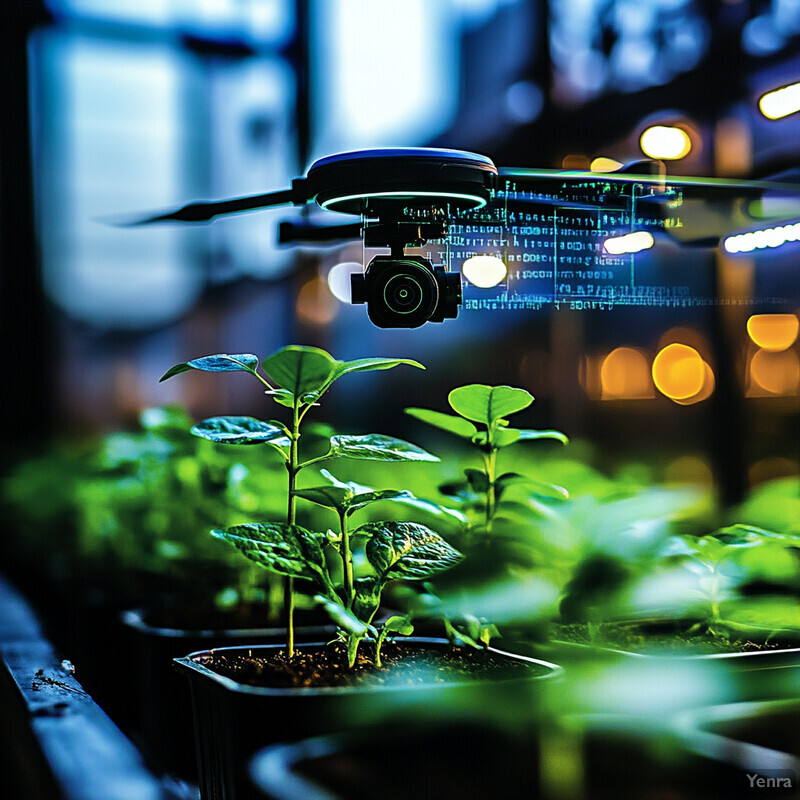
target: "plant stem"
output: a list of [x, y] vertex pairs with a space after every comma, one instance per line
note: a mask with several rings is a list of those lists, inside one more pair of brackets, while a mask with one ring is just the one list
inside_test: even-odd
[[352, 607], [354, 596], [354, 580], [352, 559], [352, 555], [350, 545], [350, 536], [347, 523], [347, 511], [342, 511], [339, 515], [340, 521], [341, 543], [341, 549], [340, 553], [342, 561], [344, 590], [346, 607], [350, 610]]
[[492, 529], [492, 523], [496, 507], [495, 487], [496, 471], [496, 465], [497, 449], [491, 449], [488, 454], [484, 455], [484, 460], [488, 481], [488, 485], [486, 493], [486, 517], [485, 524], [487, 533], [490, 533]]
[[[287, 519], [288, 524], [294, 525], [296, 520], [295, 497], [295, 486], [298, 469], [298, 456], [299, 424], [298, 408], [296, 402], [293, 408], [293, 419], [290, 440], [290, 447], [289, 460], [286, 465], [288, 473], [288, 486]], [[287, 648], [290, 659], [294, 656], [294, 580], [291, 576], [286, 578], [284, 593], [285, 612], [287, 629]]]

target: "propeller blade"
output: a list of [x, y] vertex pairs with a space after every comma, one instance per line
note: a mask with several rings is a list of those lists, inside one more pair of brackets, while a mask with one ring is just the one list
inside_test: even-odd
[[307, 198], [299, 189], [300, 181], [294, 181], [291, 189], [250, 196], [219, 201], [197, 202], [188, 204], [176, 210], [118, 224], [128, 227], [153, 224], [163, 222], [186, 222], [195, 223], [208, 222], [218, 216], [257, 210], [264, 208], [292, 204], [300, 205], [306, 202]]

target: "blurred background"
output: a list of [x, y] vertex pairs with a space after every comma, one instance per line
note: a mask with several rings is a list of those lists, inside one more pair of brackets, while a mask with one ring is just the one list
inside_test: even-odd
[[[457, 320], [406, 331], [383, 331], [370, 325], [363, 306], [352, 307], [332, 294], [327, 275], [338, 262], [362, 260], [361, 247], [282, 247], [277, 244], [278, 223], [298, 213], [277, 208], [197, 226], [113, 227], [106, 220], [186, 203], [284, 189], [316, 159], [333, 152], [377, 146], [443, 146], [485, 153], [501, 166], [598, 169], [650, 156], [666, 159], [669, 174], [757, 178], [794, 168], [800, 161], [800, 102], [763, 111], [758, 102], [767, 92], [800, 81], [800, 0], [214, 0], [33, 0], [5, 13], [2, 54], [3, 124], [0, 128], [1, 299], [6, 386], [3, 421], [7, 463], [54, 435], [103, 432], [127, 425], [144, 406], [184, 404], [194, 418], [222, 414], [271, 414], [247, 377], [192, 374], [159, 385], [158, 378], [173, 364], [206, 354], [252, 352], [264, 357], [287, 343], [318, 345], [340, 359], [384, 355], [420, 359], [429, 369], [359, 376], [335, 389], [320, 415], [345, 429], [419, 436], [400, 411], [408, 405], [445, 409], [447, 391], [469, 381], [524, 386], [538, 399], [522, 424], [563, 429], [604, 471], [642, 470], [644, 479], [714, 485], [724, 503], [738, 502], [753, 485], [799, 473], [800, 350], [797, 342], [800, 275], [800, 244], [788, 243], [765, 254], [732, 257], [715, 248], [691, 253], [722, 303], [712, 308], [637, 308], [597, 311], [462, 312]], [[677, 129], [683, 145], [673, 152], [646, 145], [641, 134], [656, 125]], [[787, 299], [781, 314], [753, 315], [747, 300], [758, 293]]]

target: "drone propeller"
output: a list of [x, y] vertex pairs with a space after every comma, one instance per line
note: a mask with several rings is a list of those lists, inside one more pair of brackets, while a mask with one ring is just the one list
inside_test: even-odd
[[315, 161], [309, 169], [306, 177], [295, 179], [290, 189], [252, 196], [218, 201], [192, 203], [176, 210], [145, 217], [126, 224], [139, 225], [167, 222], [207, 222], [218, 216], [289, 204], [301, 206], [313, 200], [324, 209], [355, 215], [379, 216], [383, 214], [396, 215], [398, 208], [446, 205], [454, 210], [477, 208], [486, 204], [490, 195], [490, 180], [498, 171], [489, 158], [481, 155], [459, 151], [434, 148], [387, 148], [351, 152], [333, 155]]
[[295, 186], [296, 180], [291, 189], [250, 196], [219, 201], [201, 202], [190, 203], [176, 210], [127, 222], [121, 225], [128, 227], [164, 222], [189, 222], [193, 223], [208, 222], [219, 216], [263, 209], [264, 208], [290, 204], [301, 205], [308, 200]]

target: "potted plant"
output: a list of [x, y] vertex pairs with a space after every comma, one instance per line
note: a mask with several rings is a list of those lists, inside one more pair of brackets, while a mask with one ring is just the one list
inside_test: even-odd
[[800, 540], [795, 534], [776, 532], [738, 523], [701, 536], [677, 533], [663, 538], [628, 585], [624, 603], [615, 608], [592, 606], [591, 597], [607, 591], [595, 572], [577, 570], [563, 591], [561, 621], [554, 633], [560, 658], [566, 659], [590, 648], [629, 658], [718, 662], [732, 677], [740, 700], [765, 699], [790, 695], [800, 672], [800, 609], [796, 596], [800, 572], [796, 555]]
[[[193, 431], [214, 441], [241, 444], [263, 443], [280, 452], [288, 475], [286, 522], [245, 523], [212, 532], [262, 567], [287, 578], [288, 608], [291, 613], [296, 583], [311, 585], [311, 593], [339, 626], [339, 641], [326, 645], [296, 644], [289, 612], [287, 644], [212, 649], [175, 660], [176, 667], [191, 679], [203, 797], [207, 799], [241, 797], [247, 785], [246, 757], [263, 744], [346, 727], [355, 696], [384, 696], [429, 690], [464, 692], [472, 674], [492, 674], [505, 680], [529, 680], [532, 674], [554, 674], [558, 668], [529, 659], [507, 659], [496, 650], [452, 649], [445, 640], [412, 640], [413, 622], [405, 615], [392, 616], [378, 624], [375, 617], [385, 585], [392, 580], [423, 581], [456, 564], [462, 555], [434, 531], [420, 523], [396, 520], [372, 521], [351, 529], [351, 517], [359, 510], [377, 502], [415, 502], [406, 490], [377, 489], [339, 480], [325, 470], [326, 484], [300, 488], [296, 476], [315, 463], [344, 458], [384, 461], [433, 461], [437, 458], [408, 442], [379, 434], [333, 435], [321, 453], [303, 453], [300, 438], [304, 417], [336, 380], [351, 372], [390, 368], [409, 361], [401, 359], [362, 359], [341, 363], [317, 348], [288, 346], [261, 362], [252, 355], [212, 356], [175, 366], [165, 378], [192, 369], [215, 371], [244, 370], [256, 376], [276, 402], [288, 409], [290, 423], [246, 417], [216, 417], [200, 423]], [[331, 509], [337, 517], [337, 530], [311, 530], [296, 523], [296, 501], [301, 498]], [[386, 642], [400, 634], [404, 642]], [[440, 676], [431, 680], [431, 668]]]

